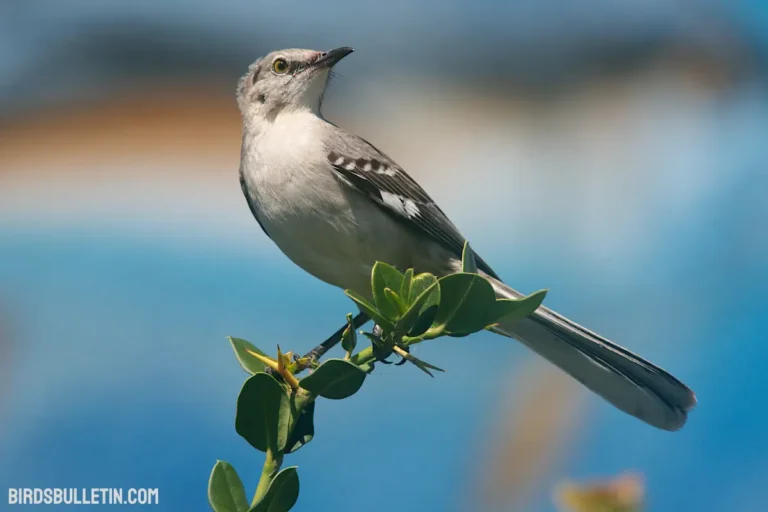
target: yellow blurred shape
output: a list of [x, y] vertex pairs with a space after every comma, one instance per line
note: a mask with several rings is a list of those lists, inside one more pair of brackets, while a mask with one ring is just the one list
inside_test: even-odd
[[[213, 88], [157, 88], [136, 90], [124, 94], [89, 102], [77, 102], [41, 110], [27, 111], [12, 118], [0, 120], [0, 178], [7, 178], [10, 172], [37, 172], [52, 162], [57, 169], [71, 169], [78, 172], [117, 159], [129, 161], [170, 157], [174, 160], [191, 153], [197, 158], [210, 158], [218, 164], [225, 155], [231, 168], [237, 168], [240, 149], [240, 116], [233, 96]], [[141, 172], [141, 166], [136, 166], [133, 172]]]
[[555, 492], [555, 499], [561, 512], [638, 512], [642, 509], [644, 500], [644, 483], [641, 475], [633, 473], [625, 473], [613, 479], [604, 481], [584, 484], [578, 484], [567, 482], [560, 485]]
[[487, 460], [479, 475], [480, 481], [470, 510], [496, 510], [500, 508], [508, 509], [511, 504], [521, 507], [554, 465], [567, 455], [567, 447], [580, 426], [586, 392], [572, 378], [548, 363], [535, 361], [523, 368], [515, 368], [510, 384], [501, 391], [500, 401], [507, 400], [512, 403], [501, 407], [502, 413], [496, 432], [491, 438]]

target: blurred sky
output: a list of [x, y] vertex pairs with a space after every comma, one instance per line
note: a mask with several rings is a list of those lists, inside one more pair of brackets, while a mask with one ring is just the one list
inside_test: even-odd
[[610, 407], [515, 343], [485, 334], [421, 345], [417, 354], [448, 371], [432, 381], [411, 367], [379, 367], [360, 393], [347, 401], [318, 403], [315, 440], [286, 461], [299, 466], [302, 490], [296, 510], [550, 511], [556, 482], [614, 475], [628, 469], [644, 473], [650, 510], [754, 511], [768, 500], [768, 414], [759, 404], [768, 387], [764, 374], [768, 273], [768, 4], [755, 1], [622, 1], [328, 2], [4, 0], [0, 7], [0, 487], [160, 487], [160, 510], [206, 510], [207, 477], [217, 458], [232, 462], [252, 493], [262, 460], [233, 430], [235, 397], [244, 378], [224, 337], [239, 335], [269, 351], [276, 344], [304, 353], [341, 325], [352, 305], [340, 292], [310, 278], [279, 253], [251, 217], [237, 183], [240, 131], [234, 85], [252, 59], [277, 48], [354, 46], [358, 51], [343, 62], [325, 102], [326, 117], [374, 142], [418, 179], [507, 282], [526, 292], [549, 287], [547, 304], [665, 367], [693, 388], [700, 401], [683, 431], [659, 432]]

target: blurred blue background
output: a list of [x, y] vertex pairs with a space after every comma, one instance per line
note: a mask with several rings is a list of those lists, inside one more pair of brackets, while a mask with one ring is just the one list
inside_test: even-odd
[[357, 52], [341, 64], [324, 106], [327, 118], [373, 141], [418, 179], [506, 281], [526, 292], [549, 287], [549, 305], [665, 367], [694, 389], [700, 401], [683, 430], [672, 434], [655, 430], [608, 406], [516, 343], [484, 334], [420, 345], [418, 354], [448, 371], [431, 380], [411, 367], [379, 367], [360, 393], [347, 401], [318, 403], [315, 440], [285, 462], [299, 466], [302, 492], [295, 510], [550, 511], [558, 482], [610, 477], [628, 470], [644, 475], [648, 510], [761, 511], [768, 500], [768, 412], [764, 409], [768, 267], [768, 3], [756, 1], [568, 1], [328, 2], [5, 0], [0, 3], [0, 487], [158, 487], [161, 510], [206, 510], [207, 477], [217, 458], [232, 462], [252, 493], [263, 458], [233, 431], [235, 398], [244, 377], [224, 337], [239, 335], [268, 350], [276, 344], [304, 353], [341, 325], [353, 305], [338, 291], [316, 281], [288, 262], [262, 233], [241, 196], [237, 175], [240, 130], [234, 86], [251, 61], [275, 48], [355, 46]]

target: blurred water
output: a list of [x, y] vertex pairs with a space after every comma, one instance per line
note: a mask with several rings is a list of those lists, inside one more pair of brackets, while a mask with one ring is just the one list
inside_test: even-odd
[[[52, 486], [161, 487], [161, 509], [202, 508], [208, 471], [216, 458], [233, 462], [247, 483], [256, 479], [260, 457], [233, 433], [234, 399], [243, 377], [223, 337], [238, 334], [266, 347], [277, 343], [303, 352], [338, 325], [351, 305], [338, 293], [310, 279], [280, 259], [259, 259], [247, 245], [242, 254], [174, 250], [171, 246], [92, 231], [19, 232], [5, 228], [0, 237], [0, 277], [5, 301], [13, 305], [15, 329], [10, 399], [0, 471], [2, 486]], [[521, 281], [551, 284], [560, 310], [581, 312], [586, 323], [608, 325], [620, 339], [629, 338], [642, 353], [670, 368], [697, 391], [701, 401], [682, 434], [655, 431], [592, 398], [587, 432], [551, 479], [615, 473], [627, 467], [645, 471], [651, 491], [650, 510], [723, 510], [746, 492], [742, 482], [768, 473], [766, 460], [768, 416], [754, 401], [768, 390], [760, 362], [768, 353], [762, 334], [765, 327], [765, 241], [749, 249], [760, 219], [765, 219], [764, 174], [745, 172], [740, 180], [701, 205], [697, 225], [666, 231], [661, 224], [658, 244], [665, 248], [619, 284], [582, 271], [579, 258], [566, 258], [569, 268], [551, 282], [531, 260], [523, 270], [500, 265], [503, 275], [525, 274]], [[322, 402], [317, 411], [317, 439], [290, 460], [300, 466], [302, 493], [299, 510], [365, 509], [370, 510], [453, 510], [465, 491], [466, 468], [490, 423], [486, 411], [498, 397], [502, 373], [488, 373], [473, 353], [489, 353], [514, 365], [528, 354], [510, 342], [483, 335], [466, 340], [448, 340], [439, 348], [426, 346], [419, 353], [449, 371], [432, 381], [411, 368], [382, 368], [368, 381], [362, 393], [347, 402]], [[379, 475], [398, 475], [400, 493], [384, 489]], [[645, 336], [657, 336], [669, 345], [638, 345]], [[536, 510], [547, 510], [548, 497], [541, 496]], [[717, 494], [691, 491], [697, 488], [717, 488]], [[752, 490], [758, 503], [763, 491], [758, 486]]]

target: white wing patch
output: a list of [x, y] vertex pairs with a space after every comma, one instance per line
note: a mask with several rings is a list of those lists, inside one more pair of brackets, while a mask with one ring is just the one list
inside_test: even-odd
[[413, 200], [409, 199], [403, 199], [403, 203], [405, 211], [408, 217], [414, 217], [420, 213], [420, 210], [417, 204]]
[[393, 176], [397, 175], [397, 170], [392, 168], [386, 167], [381, 167], [380, 169], [376, 171], [377, 173], [382, 174], [388, 176]]
[[331, 151], [329, 155], [329, 161], [335, 166], [343, 168], [348, 171], [353, 171], [356, 169], [365, 173], [374, 172], [383, 176], [393, 177], [397, 176], [400, 171], [397, 167], [387, 165], [378, 160], [361, 158], [357, 159], [352, 159], [341, 156]]
[[401, 196], [385, 191], [380, 191], [381, 197], [384, 204], [390, 208], [396, 211], [402, 215], [407, 216], [406, 208], [403, 203], [403, 199]]
[[405, 198], [397, 194], [381, 190], [380, 191], [382, 202], [387, 206], [402, 215], [408, 218], [412, 218], [420, 213], [419, 207], [413, 200]]

